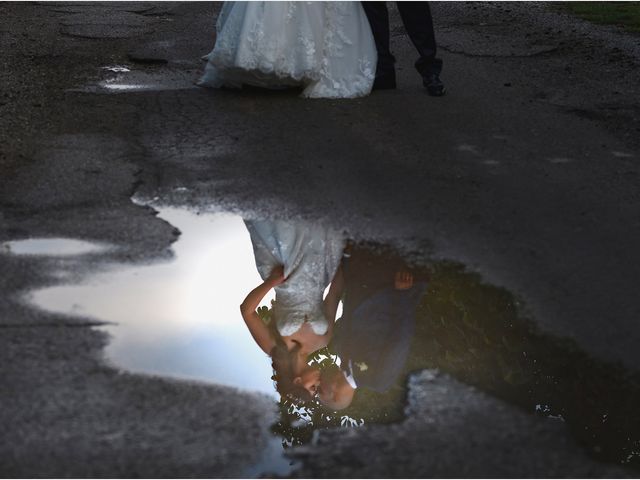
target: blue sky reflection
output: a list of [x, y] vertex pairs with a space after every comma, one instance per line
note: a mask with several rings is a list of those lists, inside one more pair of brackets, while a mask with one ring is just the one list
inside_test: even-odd
[[[46, 310], [93, 318], [116, 323], [103, 328], [112, 336], [105, 352], [107, 360], [117, 367], [133, 371], [209, 381], [245, 389], [261, 391], [277, 398], [271, 379], [270, 359], [255, 345], [239, 313], [239, 306], [247, 293], [261, 281], [256, 269], [250, 240], [241, 218], [225, 214], [199, 214], [182, 209], [157, 207], [160, 216], [183, 232], [174, 246], [175, 258], [167, 262], [142, 265], [115, 264], [86, 278], [82, 284], [56, 286], [32, 292], [28, 297], [30, 302]], [[271, 295], [264, 300], [270, 302]]]

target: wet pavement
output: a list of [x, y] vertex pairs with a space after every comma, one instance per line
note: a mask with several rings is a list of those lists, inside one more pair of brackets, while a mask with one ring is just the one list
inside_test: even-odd
[[[636, 476], [639, 450], [637, 317], [638, 171], [638, 44], [611, 28], [592, 27], [540, 5], [436, 4], [433, 8], [441, 41], [449, 96], [436, 100], [424, 95], [411, 68], [413, 53], [394, 16], [394, 49], [398, 53], [400, 89], [353, 101], [307, 101], [290, 92], [211, 92], [193, 86], [210, 45], [215, 6], [207, 4], [3, 4], [2, 59], [0, 110], [0, 290], [2, 401], [2, 473], [8, 476], [257, 476], [270, 473], [282, 476]], [[243, 329], [237, 307], [258, 277], [251, 259], [251, 245], [238, 215], [324, 222], [344, 230], [358, 248], [382, 247], [430, 277], [429, 289], [419, 307], [410, 353], [395, 386], [384, 394], [358, 393], [350, 409], [337, 414], [312, 405], [300, 410], [286, 402], [276, 405], [269, 361]], [[514, 21], [526, 35], [512, 36]]]

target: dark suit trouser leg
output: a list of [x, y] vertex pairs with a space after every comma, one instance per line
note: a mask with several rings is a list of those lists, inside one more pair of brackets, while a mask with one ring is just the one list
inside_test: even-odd
[[365, 1], [361, 2], [371, 27], [375, 42], [378, 56], [377, 71], [379, 72], [393, 70], [395, 59], [390, 50], [390, 41], [389, 18], [388, 10], [385, 2]]
[[428, 2], [397, 2], [397, 6], [406, 30], [412, 42], [418, 51], [419, 57], [415, 64], [416, 69], [424, 78], [431, 73], [439, 74], [442, 69], [442, 60], [436, 57], [437, 48], [436, 43], [431, 12]]

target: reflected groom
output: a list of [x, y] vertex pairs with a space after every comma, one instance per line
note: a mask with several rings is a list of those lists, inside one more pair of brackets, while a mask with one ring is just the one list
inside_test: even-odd
[[421, 277], [416, 279], [402, 259], [393, 255], [382, 255], [366, 248], [355, 247], [349, 258], [343, 262], [345, 294], [342, 318], [336, 322], [334, 334], [329, 350], [341, 359], [340, 367], [327, 367], [320, 374], [321, 379], [318, 391], [322, 404], [337, 411], [351, 405], [356, 389], [364, 387], [379, 392], [387, 391], [397, 380], [404, 368], [408, 356], [415, 325], [415, 312], [426, 290], [427, 285], [426, 278]]
[[[422, 77], [424, 86], [429, 94], [433, 96], [441, 96], [445, 94], [445, 88], [439, 77], [442, 69], [442, 60], [436, 57], [436, 44], [431, 13], [428, 2], [415, 2], [397, 2], [397, 7], [406, 31], [419, 54], [415, 66]], [[370, 24], [375, 41], [378, 54], [378, 61], [373, 89], [394, 89], [396, 85], [395, 70], [394, 65], [395, 59], [390, 50], [389, 14], [385, 1], [366, 1], [362, 4]]]

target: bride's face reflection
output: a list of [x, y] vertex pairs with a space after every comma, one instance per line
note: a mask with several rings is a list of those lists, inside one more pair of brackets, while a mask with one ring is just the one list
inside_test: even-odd
[[294, 384], [295, 384], [305, 389], [312, 397], [315, 396], [318, 391], [321, 382], [320, 373], [319, 369], [305, 364], [299, 375], [294, 380]]

